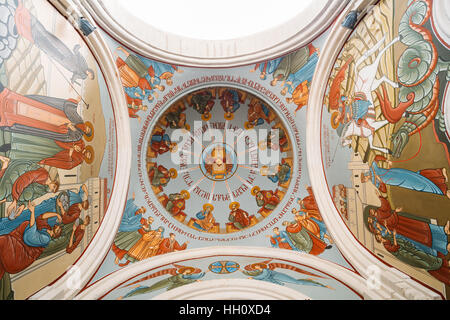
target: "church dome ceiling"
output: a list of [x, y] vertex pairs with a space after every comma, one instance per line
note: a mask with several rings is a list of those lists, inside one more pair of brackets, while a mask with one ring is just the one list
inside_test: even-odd
[[50, 1], [0, 0], [0, 299], [193, 299], [210, 294], [224, 298], [249, 291], [253, 298], [296, 299], [445, 299], [448, 294], [449, 274], [450, 191], [448, 66], [450, 58], [446, 28], [448, 6], [425, 0], [395, 0], [349, 2], [323, 0], [309, 6], [311, 16], [301, 22], [297, 17], [269, 30], [233, 40], [190, 39], [146, 25], [142, 19], [129, 20], [132, 11], [117, 17], [118, 1], [54, 0]]

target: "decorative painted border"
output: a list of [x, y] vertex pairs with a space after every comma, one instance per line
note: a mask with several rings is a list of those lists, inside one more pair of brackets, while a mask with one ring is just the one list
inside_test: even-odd
[[[96, 234], [82, 255], [67, 271], [54, 282], [32, 295], [29, 299], [70, 299], [82, 288], [87, 284], [110, 249], [110, 245], [121, 222], [121, 214], [117, 214], [119, 208], [124, 208], [128, 189], [131, 166], [131, 135], [126, 103], [116, 67], [113, 63], [114, 59], [106, 43], [97, 29], [87, 37], [81, 35], [99, 65], [107, 84], [113, 107], [117, 137], [117, 150], [116, 177], [108, 208]], [[78, 17], [83, 16], [89, 20], [88, 14], [84, 9], [78, 10], [71, 0], [51, 0], [50, 3], [64, 16], [71, 22], [75, 29], [78, 30]]]
[[379, 0], [362, 0], [351, 4], [340, 16], [333, 27], [321, 53], [313, 80], [307, 112], [306, 147], [308, 171], [316, 173], [310, 175], [311, 184], [320, 210], [326, 225], [333, 226], [330, 230], [331, 235], [336, 242], [342, 253], [362, 277], [369, 279], [373, 276], [374, 269], [379, 274], [382, 288], [380, 292], [384, 299], [443, 299], [442, 295], [429, 288], [396, 269], [390, 266], [374, 255], [357, 240], [345, 223], [336, 208], [326, 182], [321, 146], [321, 132], [323, 105], [323, 101], [332, 69], [337, 58], [353, 30], [343, 27], [341, 23], [350, 11], [364, 11], [376, 4]]
[[143, 56], [173, 64], [185, 66], [214, 68], [221, 67], [235, 67], [255, 63], [259, 61], [268, 60], [287, 54], [292, 51], [308, 44], [329, 28], [339, 14], [351, 0], [316, 0], [305, 10], [308, 14], [300, 13], [292, 19], [281, 25], [256, 34], [238, 39], [212, 41], [186, 38], [160, 31], [147, 23], [133, 16], [124, 10], [120, 10], [121, 5], [115, 0], [100, 0], [96, 1], [84, 0], [77, 0], [90, 12], [95, 22], [113, 38], [128, 47], [133, 49]]
[[[312, 255], [299, 253], [281, 249], [271, 248], [230, 246], [228, 247], [212, 247], [188, 250], [170, 253], [158, 256], [132, 264], [123, 269], [116, 271], [96, 282], [77, 295], [74, 299], [79, 300], [85, 300], [100, 299], [125, 282], [132, 278], [156, 268], [173, 263], [180, 263], [186, 260], [214, 257], [231, 256], [249, 257], [265, 259], [276, 259], [288, 261], [292, 263], [297, 263], [328, 275], [346, 286], [364, 299], [382, 299], [387, 293], [384, 288], [377, 290], [372, 289], [365, 278], [339, 265], [317, 257]], [[196, 294], [190, 290], [195, 290], [195, 287], [189, 285], [184, 289], [187, 291], [178, 291], [179, 293], [187, 296]], [[295, 299], [302, 299], [305, 297], [297, 292]]]

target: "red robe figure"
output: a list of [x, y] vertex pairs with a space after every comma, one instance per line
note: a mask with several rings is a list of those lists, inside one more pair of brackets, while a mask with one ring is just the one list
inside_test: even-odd
[[182, 245], [179, 244], [175, 239], [175, 234], [171, 232], [169, 238], [167, 238], [163, 239], [159, 245], [158, 252], [157, 250], [156, 255], [157, 255], [178, 251], [185, 250], [187, 247], [188, 242], [186, 242]]
[[77, 248], [79, 244], [82, 240], [85, 233], [85, 229], [90, 223], [90, 216], [86, 216], [84, 221], [82, 225], [78, 225], [74, 223], [71, 236], [68, 243], [66, 247], [66, 251], [69, 255], [70, 254]]
[[93, 151], [91, 148], [87, 148], [82, 140], [74, 142], [66, 142], [54, 141], [62, 150], [56, 154], [51, 157], [41, 160], [39, 164], [52, 166], [57, 168], [69, 170], [79, 165], [84, 161], [91, 162], [93, 155]]
[[245, 211], [239, 208], [239, 203], [235, 202], [231, 202], [230, 207], [231, 211], [229, 215], [229, 221], [232, 222], [234, 226], [238, 229], [243, 229], [249, 226], [250, 226], [250, 219], [249, 214]]

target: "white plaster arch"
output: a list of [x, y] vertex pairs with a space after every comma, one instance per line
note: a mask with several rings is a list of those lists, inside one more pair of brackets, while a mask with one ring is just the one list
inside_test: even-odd
[[[339, 265], [309, 254], [300, 253], [289, 250], [282, 250], [275, 248], [271, 248], [231, 246], [223, 247], [218, 246], [180, 251], [158, 256], [132, 264], [101, 279], [86, 288], [72, 299], [79, 300], [86, 300], [99, 299], [123, 283], [136, 276], [155, 268], [173, 263], [181, 263], [186, 260], [211, 257], [232, 256], [247, 256], [256, 257], [264, 259], [282, 259], [301, 264], [307, 267], [311, 267], [320, 272], [326, 273], [355, 291], [365, 299], [382, 299], [387, 293], [383, 287], [378, 290], [374, 290], [367, 285], [367, 281], [356, 273]], [[61, 299], [56, 294], [51, 299]], [[298, 299], [304, 299], [300, 295]]]
[[89, 12], [93, 21], [115, 39], [144, 56], [169, 63], [180, 65], [200, 67], [234, 67], [271, 59], [286, 54], [311, 42], [327, 29], [335, 20], [336, 16], [348, 5], [349, 0], [316, 0], [303, 12], [281, 25], [262, 32], [241, 38], [228, 40], [202, 40], [189, 38], [167, 33], [157, 29], [151, 25], [140, 20], [121, 8], [116, 0], [100, 0], [96, 1], [82, 0], [72, 0], [77, 4], [85, 7]]
[[[29, 299], [49, 299], [55, 295], [63, 299], [69, 299], [86, 285], [110, 249], [110, 245], [119, 227], [122, 215], [117, 213], [122, 211], [126, 202], [131, 166], [131, 137], [129, 119], [126, 102], [124, 97], [123, 90], [113, 58], [107, 45], [97, 29], [87, 37], [83, 38], [100, 67], [108, 87], [113, 107], [117, 137], [117, 156], [115, 181], [108, 208], [96, 234], [81, 256], [59, 279], [32, 295]], [[72, 12], [72, 17], [79, 17], [79, 12], [69, 11], [64, 7], [55, 5], [56, 9], [67, 18], [67, 12]], [[69, 21], [76, 27], [78, 20], [69, 17]]]
[[328, 229], [342, 253], [359, 273], [365, 278], [369, 278], [375, 267], [380, 273], [382, 285], [384, 289], [379, 292], [386, 299], [396, 299], [400, 298], [413, 299], [442, 299], [440, 295], [424, 286], [397, 269], [389, 266], [378, 259], [363, 246], [356, 239], [342, 219], [334, 204], [326, 182], [323, 164], [321, 145], [321, 118], [323, 106], [323, 100], [328, 84], [328, 80], [337, 57], [352, 31], [340, 25], [344, 18], [351, 10], [361, 11], [376, 4], [378, 0], [362, 0], [352, 4], [343, 11], [330, 33], [320, 57], [312, 83], [307, 113], [306, 147], [308, 171], [316, 173], [310, 175], [311, 184], [320, 210], [327, 226], [334, 226]]
[[218, 279], [199, 282], [187, 285], [167, 291], [153, 298], [152, 300], [310, 300], [311, 298], [293, 289], [263, 281], [258, 281], [247, 279]]

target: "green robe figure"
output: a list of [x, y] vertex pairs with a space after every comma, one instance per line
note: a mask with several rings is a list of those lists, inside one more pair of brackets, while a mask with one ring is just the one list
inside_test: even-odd
[[440, 252], [435, 256], [418, 249], [414, 244], [407, 240], [402, 238], [398, 238], [395, 232], [383, 236], [378, 232], [376, 236], [377, 240], [383, 244], [386, 250], [396, 257], [398, 259], [404, 263], [414, 267], [426, 270], [432, 276], [447, 285], [450, 285], [450, 270], [449, 263], [443, 254]]
[[128, 298], [134, 296], [143, 294], [159, 290], [166, 288], [166, 291], [177, 288], [184, 285], [190, 284], [204, 277], [205, 273], [203, 272], [197, 274], [193, 274], [193, 268], [186, 267], [184, 271], [180, 273], [175, 274], [170, 277], [157, 282], [150, 286], [142, 286], [140, 285], [128, 293], [124, 296], [118, 299]]
[[[11, 160], [2, 177], [0, 180], [0, 200], [5, 200], [8, 202], [12, 202], [12, 188], [17, 178], [27, 172], [40, 169], [42, 167], [34, 161], [26, 159], [15, 159]], [[26, 205], [28, 201], [32, 201], [50, 192], [51, 192], [49, 186], [38, 183], [32, 183], [23, 190], [17, 202], [17, 206]], [[59, 181], [58, 173], [56, 168], [52, 168], [48, 170], [51, 181]]]

